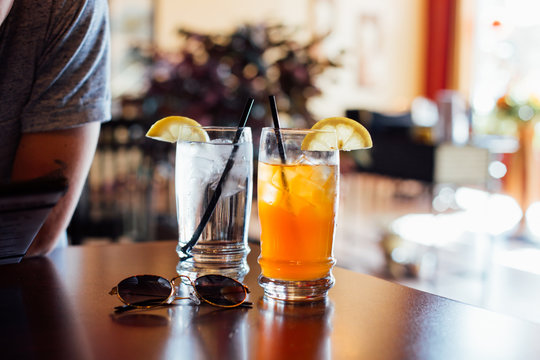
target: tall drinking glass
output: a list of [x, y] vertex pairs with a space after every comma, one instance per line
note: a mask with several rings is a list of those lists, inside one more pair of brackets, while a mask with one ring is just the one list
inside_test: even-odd
[[[252, 198], [252, 182], [253, 150], [251, 128], [243, 127], [237, 143], [232, 144], [238, 128], [226, 127], [202, 127], [208, 136], [207, 142], [177, 141], [175, 171], [175, 186], [179, 235], [177, 250], [180, 260], [177, 266], [177, 272], [192, 278], [205, 274], [221, 274], [241, 280], [249, 270], [247, 259], [249, 248], [247, 240]], [[194, 234], [205, 220], [207, 220], [194, 247], [186, 250], [186, 244], [193, 243]], [[230, 158], [232, 165], [220, 185], [220, 180]], [[214, 209], [209, 218], [205, 219], [205, 213], [209, 208]], [[215, 195], [218, 202], [212, 203]]]
[[261, 135], [258, 169], [258, 207], [261, 230], [261, 253], [258, 260], [262, 270], [259, 280], [266, 296], [275, 299], [289, 301], [311, 301], [324, 299], [334, 280], [331, 270], [335, 262], [333, 255], [333, 244], [338, 207], [339, 159], [338, 150], [326, 151], [302, 151], [302, 142], [306, 135], [320, 130], [280, 129], [283, 148], [281, 153], [276, 130], [272, 128], [263, 128]]

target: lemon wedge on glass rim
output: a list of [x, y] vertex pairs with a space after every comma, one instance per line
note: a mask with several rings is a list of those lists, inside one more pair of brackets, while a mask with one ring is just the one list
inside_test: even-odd
[[345, 117], [331, 117], [319, 121], [314, 124], [311, 129], [324, 130], [335, 132], [337, 136], [337, 145], [335, 142], [335, 137], [333, 133], [323, 132], [309, 133], [304, 139], [302, 143], [302, 150], [324, 151], [335, 150], [337, 149], [346, 151], [371, 148], [373, 145], [371, 137], [367, 129], [356, 121]]
[[197, 121], [183, 116], [168, 116], [157, 121], [152, 125], [146, 134], [146, 137], [162, 141], [174, 143], [178, 140], [188, 141], [207, 142], [209, 141], [209, 137], [207, 133]]

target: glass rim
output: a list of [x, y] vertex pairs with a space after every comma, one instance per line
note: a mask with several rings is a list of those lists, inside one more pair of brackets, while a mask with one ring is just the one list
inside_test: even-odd
[[212, 126], [214, 125], [209, 126], [205, 126], [187, 125], [182, 125], [182, 126], [194, 128], [201, 128], [205, 130], [218, 131], [236, 131], [239, 129], [245, 130], [247, 129], [251, 130], [250, 126], [241, 127], [239, 128], [235, 126]]
[[[194, 140], [182, 139], [180, 136], [175, 142], [176, 144], [195, 143], [225, 146], [234, 146], [244, 144], [253, 144], [253, 133], [250, 127], [241, 127], [209, 126], [181, 125], [183, 127], [195, 129], [196, 128], [204, 130], [211, 140], [212, 139], [216, 140], [219, 139], [234, 140], [238, 135], [238, 141], [235, 143], [228, 141], [208, 141]], [[186, 129], [188, 131], [192, 130]]]
[[[318, 133], [323, 133], [336, 134], [336, 132], [332, 130], [321, 129], [301, 128], [280, 128], [279, 131], [283, 134], [293, 134], [297, 133], [299, 134]], [[270, 131], [274, 132], [276, 129], [273, 127], [264, 127], [263, 126], [262, 131]]]

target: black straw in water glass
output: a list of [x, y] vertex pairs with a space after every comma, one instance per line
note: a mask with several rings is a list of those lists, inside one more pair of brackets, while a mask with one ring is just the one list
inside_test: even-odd
[[189, 242], [180, 249], [185, 255], [180, 261], [186, 260], [192, 257], [191, 251], [197, 242], [203, 230], [213, 213], [222, 192], [222, 188], [233, 165], [235, 156], [238, 149], [237, 143], [246, 124], [254, 102], [254, 98], [249, 98], [246, 104], [240, 121], [233, 140], [233, 148], [218, 183], [215, 191], [196, 229]]

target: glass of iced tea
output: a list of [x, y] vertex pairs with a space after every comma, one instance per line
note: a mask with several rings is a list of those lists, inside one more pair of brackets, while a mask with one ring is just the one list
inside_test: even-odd
[[[339, 151], [336, 146], [332, 146], [333, 150], [305, 150], [305, 139], [322, 130], [263, 128], [260, 143], [258, 169], [258, 209], [261, 228], [261, 253], [258, 260], [262, 270], [259, 280], [266, 296], [274, 299], [288, 301], [314, 301], [324, 299], [334, 282], [332, 271], [335, 261], [333, 254], [333, 244], [338, 210], [339, 158]], [[337, 138], [334, 131], [326, 131], [325, 140]]]

